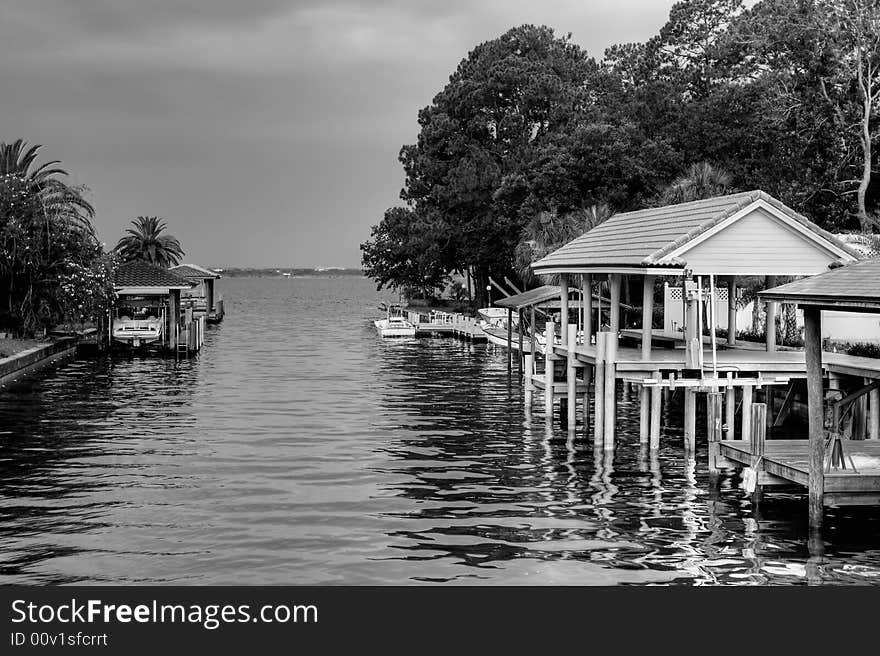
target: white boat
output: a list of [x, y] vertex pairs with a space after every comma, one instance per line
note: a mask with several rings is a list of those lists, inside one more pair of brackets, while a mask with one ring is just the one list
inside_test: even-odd
[[121, 316], [113, 319], [112, 336], [115, 341], [134, 347], [138, 347], [159, 341], [162, 336], [164, 327], [164, 317], [150, 316], [141, 319]]
[[386, 310], [386, 318], [373, 321], [380, 336], [384, 338], [389, 337], [415, 337], [416, 333], [416, 326], [404, 318], [399, 306], [384, 306], [379, 308]]

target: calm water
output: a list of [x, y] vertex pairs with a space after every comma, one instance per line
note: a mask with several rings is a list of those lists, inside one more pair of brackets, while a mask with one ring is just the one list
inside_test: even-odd
[[705, 442], [692, 459], [683, 455], [679, 412], [665, 416], [661, 454], [652, 460], [638, 449], [636, 395], [621, 400], [622, 443], [612, 458], [593, 451], [592, 440], [548, 427], [539, 410], [530, 416], [524, 411], [521, 387], [507, 376], [503, 352], [446, 339], [379, 340], [370, 323], [383, 296], [367, 280], [344, 279], [229, 279], [221, 281], [228, 311], [225, 323], [210, 332], [202, 354], [184, 363], [149, 358], [76, 361], [0, 396], [0, 583], [167, 583], [200, 584], [270, 583], [714, 584], [880, 583], [880, 513], [873, 509], [830, 510], [822, 541], [807, 542], [805, 497], [770, 493], [755, 509], [732, 477], [710, 493], [705, 468]]

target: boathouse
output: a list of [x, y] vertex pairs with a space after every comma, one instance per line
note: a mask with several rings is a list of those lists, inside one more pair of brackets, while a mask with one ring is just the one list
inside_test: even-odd
[[[773, 416], [774, 386], [789, 387], [791, 380], [806, 377], [803, 352], [778, 349], [775, 331], [776, 301], [768, 299], [766, 336], [762, 347], [737, 342], [735, 330], [722, 341], [713, 334], [717, 319], [712, 314], [720, 285], [727, 289], [729, 325], [736, 326], [737, 283], [744, 276], [764, 276], [766, 287], [775, 287], [777, 276], [811, 276], [857, 260], [859, 254], [827, 232], [765, 192], [755, 191], [618, 214], [532, 265], [536, 274], [559, 274], [561, 287], [560, 344], [546, 350], [547, 361], [564, 360], [568, 372], [566, 389], [569, 428], [575, 425], [578, 376], [587, 384], [583, 400], [584, 424], [589, 425], [590, 390], [592, 394], [594, 440], [613, 450], [617, 383], [620, 379], [640, 389], [640, 440], [655, 449], [659, 444], [661, 399], [674, 390], [684, 390], [685, 447], [695, 448], [697, 394], [712, 394], [709, 412], [715, 436], [723, 427], [729, 440], [738, 436], [748, 441], [752, 428], [752, 403], [760, 393]], [[653, 327], [654, 289], [659, 280], [677, 280], [682, 289], [683, 326], [672, 335]], [[569, 288], [579, 283], [587, 303], [592, 303], [594, 286], [606, 280], [611, 294], [606, 320], [589, 306], [583, 313], [585, 338], [577, 340], [577, 325], [570, 325], [568, 308]], [[642, 286], [641, 329], [621, 330], [621, 285], [625, 276]], [[545, 391], [546, 412], [552, 413], [558, 367], [546, 365], [542, 376], [535, 368], [528, 372], [526, 384]], [[735, 430], [735, 415], [740, 414], [740, 431]], [[548, 322], [547, 333], [552, 335], [557, 327]], [[722, 397], [727, 411], [721, 414]]]
[[206, 315], [209, 321], [221, 321], [223, 316], [223, 300], [216, 292], [215, 281], [221, 278], [221, 274], [195, 264], [184, 263], [172, 267], [168, 270], [194, 284], [192, 288], [182, 291], [181, 299], [184, 307], [192, 308], [194, 313]]
[[[805, 352], [808, 408], [808, 440], [772, 440], [763, 450], [764, 469], [785, 480], [808, 486], [811, 524], [821, 524], [824, 505], [880, 504], [880, 364], [880, 360], [822, 353], [822, 314], [827, 311], [880, 314], [880, 257], [850, 265], [761, 292], [760, 296], [769, 301], [795, 303], [803, 310], [805, 325]], [[840, 362], [848, 366], [849, 381], [856, 381], [849, 390], [839, 391], [833, 374], [840, 373]], [[860, 435], [852, 427], [860, 415], [867, 425], [866, 434]], [[844, 425], [847, 414], [853, 417], [848, 436]], [[737, 452], [730, 450], [729, 457], [742, 461]], [[822, 384], [828, 379], [829, 390]]]
[[164, 348], [176, 350], [180, 339], [181, 329], [181, 293], [192, 288], [193, 284], [188, 280], [162, 267], [141, 261], [133, 261], [121, 265], [115, 272], [114, 285], [116, 296], [113, 313], [112, 339], [116, 342], [138, 347], [152, 344]]

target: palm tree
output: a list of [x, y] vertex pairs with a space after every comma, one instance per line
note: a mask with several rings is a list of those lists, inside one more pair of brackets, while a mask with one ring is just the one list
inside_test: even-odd
[[[535, 279], [531, 267], [532, 263], [540, 259], [610, 218], [614, 213], [606, 203], [599, 203], [582, 210], [561, 214], [555, 210], [541, 212], [526, 224], [515, 250], [515, 268], [522, 281], [530, 285]], [[544, 276], [549, 283], [558, 280], [558, 276]]]
[[685, 174], [676, 178], [661, 196], [661, 203], [665, 205], [675, 204], [704, 199], [726, 194], [732, 191], [733, 178], [731, 174], [706, 162], [700, 162], [691, 165]]
[[84, 188], [69, 185], [60, 179], [69, 175], [65, 170], [56, 166], [61, 163], [55, 160], [36, 166], [36, 158], [42, 145], [28, 147], [26, 142], [19, 139], [12, 143], [0, 143], [0, 189], [5, 201], [15, 202], [12, 196], [27, 197], [36, 201], [35, 205], [41, 208], [41, 217], [57, 224], [82, 230], [95, 237], [91, 220], [94, 216], [94, 208], [83, 196]]
[[140, 260], [164, 267], [168, 267], [178, 264], [184, 253], [178, 240], [171, 235], [162, 234], [166, 228], [164, 220], [154, 216], [150, 217], [139, 216], [132, 224], [136, 227], [127, 229], [127, 234], [120, 239], [115, 248], [125, 262]]

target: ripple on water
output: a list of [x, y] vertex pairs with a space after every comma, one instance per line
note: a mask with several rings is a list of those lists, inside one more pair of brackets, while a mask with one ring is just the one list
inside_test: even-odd
[[637, 397], [621, 395], [620, 446], [612, 456], [596, 450], [580, 431], [573, 438], [524, 409], [521, 388], [506, 373], [506, 359], [491, 347], [443, 339], [379, 340], [370, 327], [377, 303], [390, 298], [361, 279], [230, 279], [221, 281], [229, 313], [223, 325], [210, 330], [204, 352], [187, 361], [140, 358], [77, 361], [0, 395], [0, 581], [7, 583], [229, 583], [733, 584], [876, 583], [880, 580], [880, 521], [874, 512], [855, 509], [829, 511], [823, 545], [807, 545], [806, 502], [801, 494], [768, 494], [757, 509], [729, 477], [712, 493], [707, 484], [705, 444], [699, 442], [696, 458], [684, 458], [678, 402], [666, 412], [660, 453], [652, 458], [639, 449]]

